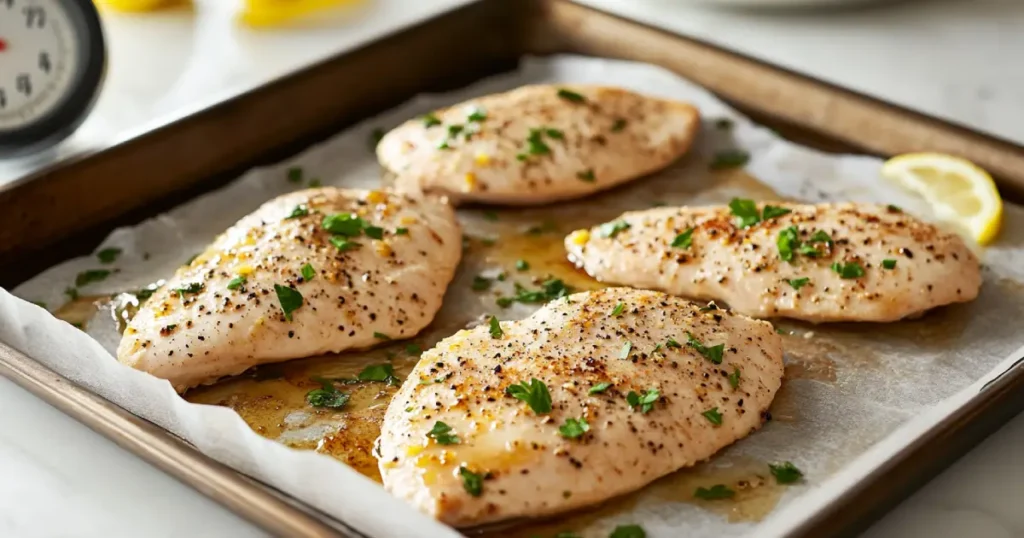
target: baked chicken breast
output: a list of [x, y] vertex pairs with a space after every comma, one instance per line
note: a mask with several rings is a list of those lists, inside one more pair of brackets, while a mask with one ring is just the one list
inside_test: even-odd
[[729, 206], [661, 208], [626, 213], [614, 221], [570, 234], [564, 242], [570, 259], [592, 276], [607, 283], [654, 289], [694, 299], [722, 301], [738, 313], [761, 318], [785, 317], [815, 322], [862, 321], [887, 322], [912, 317], [942, 305], [973, 300], [979, 293], [982, 278], [978, 259], [960, 237], [912, 217], [893, 206], [866, 204], [756, 204], [749, 200], [734, 200]]
[[388, 338], [412, 337], [433, 319], [461, 256], [461, 233], [452, 208], [442, 201], [416, 198], [387, 192], [321, 188], [290, 193], [270, 201], [223, 233], [209, 248], [171, 278], [144, 303], [126, 329], [117, 353], [119, 361], [170, 381], [178, 391], [242, 372], [255, 365], [371, 346]]
[[557, 299], [522, 321], [493, 322], [449, 336], [427, 351], [387, 408], [379, 444], [379, 465], [385, 488], [429, 515], [454, 526], [470, 526], [514, 518], [544, 516], [587, 506], [637, 489], [659, 477], [705, 459], [760, 427], [784, 374], [781, 341], [770, 324], [693, 303], [658, 292], [611, 288]]
[[689, 104], [654, 98], [613, 87], [534, 85], [503, 93], [482, 97], [409, 121], [388, 133], [376, 148], [379, 162], [396, 175], [397, 190], [445, 194], [455, 201], [518, 205], [539, 204], [582, 197], [620, 184], [665, 167], [688, 151], [699, 125], [699, 112]]

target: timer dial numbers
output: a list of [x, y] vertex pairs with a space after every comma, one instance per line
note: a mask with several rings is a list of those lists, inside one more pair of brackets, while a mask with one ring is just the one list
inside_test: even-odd
[[68, 12], [63, 3], [53, 0], [0, 0], [0, 131], [11, 130], [34, 123], [57, 109], [73, 90], [80, 71], [80, 52], [77, 48], [73, 14]]

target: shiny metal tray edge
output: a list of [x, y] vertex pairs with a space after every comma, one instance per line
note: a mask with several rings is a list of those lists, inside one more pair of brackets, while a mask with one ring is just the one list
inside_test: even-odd
[[[236, 119], [239, 110], [273, 101], [275, 91], [302, 92], [311, 97], [323, 94], [324, 86], [340, 77], [346, 64], [374, 64], [373, 56], [394, 58], [399, 44], [440, 42], [438, 36], [453, 35], [452, 30], [504, 36], [502, 44], [489, 41], [476, 48], [465, 69], [486, 72], [521, 55], [569, 52], [623, 58], [662, 65], [716, 92], [749, 115], [794, 140], [825, 150], [865, 152], [880, 155], [931, 149], [961, 154], [994, 170], [999, 186], [1012, 200], [1024, 192], [1024, 151], [1017, 145], [937, 120], [718, 48], [563, 0], [529, 0], [516, 4], [502, 0], [482, 0], [468, 9], [457, 10], [390, 38], [367, 50], [348, 54], [228, 104], [234, 111], [215, 108], [197, 115], [189, 128], [165, 127], [158, 140], [140, 141], [144, 153], [188, 145], [186, 138], [201, 123], [215, 124]], [[816, 489], [813, 511], [802, 505], [763, 531], [774, 536], [851, 536], [858, 533], [1024, 408], [1024, 349], [977, 382], [904, 425]], [[55, 407], [219, 503], [278, 536], [362, 536], [355, 530], [319, 511], [202, 454], [181, 439], [78, 386], [0, 342], [0, 373]], [[167, 195], [225, 171], [210, 153], [208, 168], [166, 180], [150, 198]], [[71, 166], [48, 194], [73, 200], [75, 188], [86, 183]], [[121, 215], [97, 210], [92, 223], [104, 234]], [[130, 145], [101, 165], [131, 169]], [[40, 195], [12, 190], [0, 199], [0, 207]], [[323, 137], [327, 123], [323, 122], [290, 131]], [[267, 151], [289, 147], [283, 137], [267, 144]], [[398, 91], [416, 93], [416, 81], [404, 80]], [[354, 121], [343, 105], [336, 109], [346, 125]], [[383, 107], [381, 99], [371, 100], [370, 113]], [[365, 92], [348, 100], [370, 99]], [[138, 209], [142, 202], [126, 203], [126, 207]], [[74, 221], [61, 225], [73, 231]], [[8, 245], [15, 254], [20, 244]]]

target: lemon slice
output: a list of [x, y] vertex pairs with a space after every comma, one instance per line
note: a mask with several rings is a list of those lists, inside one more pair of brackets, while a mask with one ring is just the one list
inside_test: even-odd
[[358, 0], [245, 0], [241, 18], [245, 24], [255, 27], [269, 27], [282, 25], [311, 14], [354, 3]]
[[940, 153], [911, 153], [893, 157], [884, 163], [881, 172], [885, 178], [896, 182], [924, 197], [935, 211], [938, 217], [963, 229], [980, 245], [990, 244], [999, 233], [1002, 219], [1003, 203], [993, 180], [985, 170], [964, 159]]

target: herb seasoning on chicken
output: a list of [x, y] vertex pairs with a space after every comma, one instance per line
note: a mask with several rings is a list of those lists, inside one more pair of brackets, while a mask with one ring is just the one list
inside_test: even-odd
[[460, 230], [452, 209], [445, 202], [384, 192], [324, 188], [294, 192], [270, 201], [223, 233], [209, 248], [153, 293], [126, 328], [117, 353], [120, 362], [169, 380], [178, 391], [240, 373], [253, 366], [331, 352], [370, 347], [380, 342], [377, 333], [400, 339], [415, 335], [433, 319], [460, 258]]
[[[447, 337], [426, 353], [392, 401], [385, 416], [379, 447], [379, 464], [385, 488], [422, 511], [454, 526], [468, 526], [514, 518], [546, 516], [594, 504], [640, 488], [661, 476], [703, 460], [759, 428], [781, 382], [783, 371], [781, 339], [769, 324], [719, 310], [702, 310], [700, 305], [658, 292], [612, 288], [558, 298], [524, 320], [500, 322], [501, 334], [496, 338], [485, 324]], [[459, 438], [459, 444], [444, 444], [431, 435], [441, 421]], [[720, 361], [708, 357], [707, 349], [721, 347]], [[689, 336], [705, 348], [679, 344]], [[707, 418], [708, 409], [715, 409], [716, 423]], [[623, 358], [623, 341], [633, 344]], [[733, 383], [729, 378], [737, 371], [743, 372]]]
[[979, 293], [981, 278], [979, 261], [960, 237], [887, 206], [867, 204], [757, 204], [749, 200], [735, 200], [727, 207], [661, 208], [626, 213], [614, 222], [625, 224], [615, 236], [600, 233], [605, 225], [572, 233], [564, 240], [570, 259], [595, 278], [608, 283], [654, 289], [694, 299], [722, 300], [737, 312], [754, 317], [785, 317], [817, 322], [844, 321], [894, 321], [917, 315], [937, 306], [973, 300]]
[[430, 114], [433, 121], [413, 119], [387, 134], [376, 148], [380, 163], [397, 175], [396, 187], [403, 191], [441, 193], [457, 201], [526, 205], [583, 197], [662, 169], [687, 152], [699, 127], [699, 112], [689, 104], [648, 97], [613, 87], [535, 85], [477, 99]]

